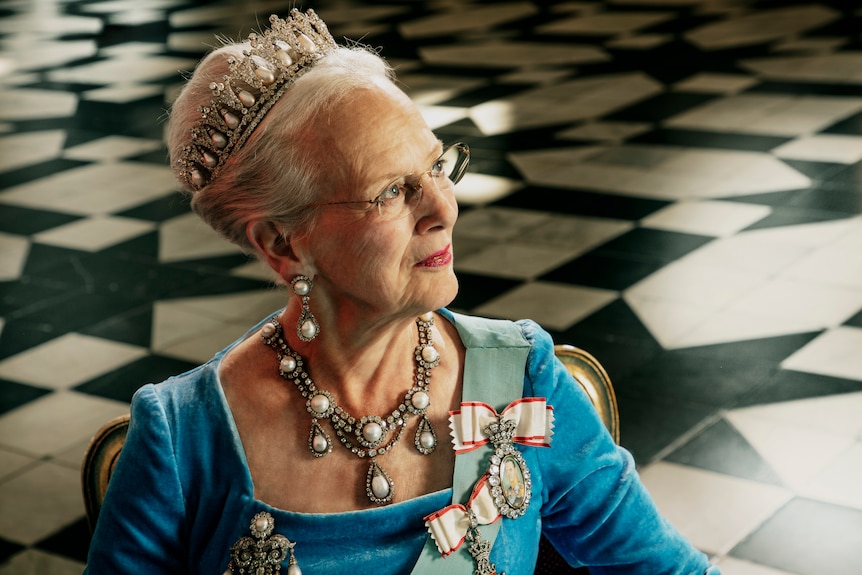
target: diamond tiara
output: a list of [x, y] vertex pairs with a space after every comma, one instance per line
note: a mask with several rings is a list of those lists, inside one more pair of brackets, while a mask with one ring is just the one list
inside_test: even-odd
[[273, 14], [269, 19], [271, 27], [260, 35], [253, 33], [248, 36], [249, 48], [243, 51], [242, 60], [228, 59], [230, 74], [223, 76], [223, 81], [210, 83], [212, 98], [209, 105], [200, 107], [200, 119], [191, 130], [191, 143], [183, 147], [180, 157], [176, 160], [178, 176], [197, 191], [211, 183], [230, 156], [241, 148], [264, 117], [285, 91], [319, 59], [338, 47], [324, 23], [311, 8], [303, 13], [294, 7], [285, 20]]

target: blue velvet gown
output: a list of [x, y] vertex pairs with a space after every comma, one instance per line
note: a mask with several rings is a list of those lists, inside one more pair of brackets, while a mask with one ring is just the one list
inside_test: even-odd
[[[450, 504], [454, 491], [450, 489], [375, 509], [333, 514], [309, 514], [278, 510], [256, 499], [242, 444], [218, 378], [219, 362], [237, 341], [202, 366], [160, 384], [141, 387], [131, 403], [132, 419], [126, 443], [106, 496], [91, 546], [86, 574], [223, 574], [229, 563], [231, 546], [241, 537], [249, 535], [249, 524], [257, 512], [267, 511], [275, 518], [275, 531], [296, 542], [295, 555], [304, 575], [345, 573], [391, 575], [411, 573], [429, 538], [422, 518]], [[543, 532], [571, 565], [590, 565], [591, 574], [718, 575], [718, 569], [661, 517], [639, 479], [631, 455], [615, 444], [584, 393], [554, 356], [552, 339], [534, 321], [508, 322], [465, 317], [440, 309], [439, 313], [457, 326], [468, 351], [465, 373], [469, 373], [470, 349], [508, 346], [513, 338], [529, 348], [523, 383], [523, 397], [543, 397], [554, 409], [554, 434], [551, 448], [518, 446], [532, 474], [533, 499], [525, 515], [516, 519], [502, 518], [490, 557], [499, 574], [526, 575], [533, 574], [540, 536]], [[465, 374], [463, 401], [472, 400], [469, 379]], [[515, 398], [503, 397], [492, 406], [499, 411]], [[259, 324], [244, 337], [257, 334]]]

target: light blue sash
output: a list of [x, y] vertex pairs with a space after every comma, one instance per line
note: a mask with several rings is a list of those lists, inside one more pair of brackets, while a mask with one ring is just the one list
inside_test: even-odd
[[[499, 412], [512, 401], [522, 397], [527, 356], [529, 351], [529, 345], [519, 329], [512, 322], [486, 319], [454, 314], [454, 323], [466, 348], [462, 395], [463, 401], [480, 401], [489, 404]], [[413, 570], [411, 575], [468, 575], [474, 573], [475, 567], [472, 557], [463, 546], [444, 559], [429, 534], [424, 548]], [[452, 504], [465, 503], [469, 498], [474, 485], [487, 469], [489, 464], [490, 450], [485, 447], [456, 456], [453, 484]], [[499, 531], [503, 518], [493, 524], [481, 526], [482, 538], [493, 543]]]

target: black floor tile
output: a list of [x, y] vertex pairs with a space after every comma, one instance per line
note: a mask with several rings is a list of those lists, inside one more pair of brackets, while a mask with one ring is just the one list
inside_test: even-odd
[[702, 148], [759, 152], [767, 152], [791, 140], [793, 138], [782, 137], [699, 130], [665, 127], [661, 127], [634, 137], [630, 141], [634, 143], [643, 143]]
[[31, 235], [79, 220], [79, 216], [49, 211], [4, 204], [0, 209], [0, 231], [10, 234], [23, 235]]
[[792, 203], [793, 207], [820, 212], [833, 212], [842, 213], [848, 216], [854, 216], [862, 214], [862, 185], [858, 188], [850, 190], [840, 189], [816, 189], [808, 190], [797, 196]]
[[780, 369], [775, 375], [747, 395], [741, 398], [738, 407], [814, 398], [838, 394], [862, 392], [862, 385], [860, 381], [790, 370]]
[[470, 310], [488, 301], [521, 284], [520, 281], [497, 278], [466, 273], [458, 273], [459, 288], [458, 293], [451, 307], [463, 310]]
[[[41, 388], [4, 379], [0, 379], [0, 415], [48, 394], [54, 390]], [[2, 539], [0, 539], [0, 546], [2, 546]], [[1, 554], [3, 549], [0, 549]]]
[[714, 423], [707, 427], [682, 446], [669, 454], [664, 460], [767, 484], [783, 486], [781, 478], [775, 471], [734, 427], [724, 419], [719, 419]]
[[632, 122], [643, 122], [658, 123], [715, 99], [716, 95], [684, 92], [664, 92], [605, 117], [606, 120]]
[[10, 188], [65, 171], [80, 167], [88, 164], [88, 162], [78, 161], [59, 158], [4, 172], [0, 178], [0, 190]]
[[783, 162], [792, 168], [815, 181], [821, 181], [846, 169], [846, 165], [834, 163], [797, 160], [782, 158]]
[[8, 319], [19, 317], [45, 305], [49, 305], [54, 300], [60, 300], [69, 296], [63, 286], [55, 284], [51, 285], [32, 281], [31, 277], [26, 276], [17, 281], [0, 282], [0, 315]]
[[628, 220], [639, 220], [673, 203], [665, 201], [594, 192], [534, 186], [529, 186], [508, 196], [492, 205], [547, 211], [564, 214], [600, 217]]
[[775, 207], [769, 215], [759, 220], [745, 230], [763, 229], [830, 221], [845, 219], [848, 217], [848, 212], [842, 211], [800, 208], [794, 207]]
[[675, 350], [661, 353], [616, 385], [619, 390], [635, 397], [661, 397], [673, 401], [695, 402], [726, 409], [734, 407], [773, 376], [777, 369], [776, 364], [765, 357], [753, 359], [741, 357], [732, 362], [717, 354], [692, 353], [686, 350]]
[[41, 550], [49, 552], [83, 563], [86, 563], [89, 546], [91, 537], [89, 527], [85, 517], [82, 518], [73, 523], [47, 538], [37, 543], [35, 547]]
[[734, 548], [730, 554], [734, 557], [750, 560], [799, 575], [850, 575], [859, 572], [858, 549], [862, 548], [862, 511], [801, 498], [792, 500], [764, 523], [760, 528]]
[[191, 211], [188, 198], [179, 193], [175, 193], [158, 199], [115, 214], [116, 216], [126, 217], [156, 222], [163, 222], [172, 218], [187, 214]]
[[862, 327], [862, 309], [861, 311], [850, 318], [846, 321], [845, 321], [843, 325], [855, 327]]
[[151, 301], [176, 291], [180, 288], [200, 281], [196, 273], [177, 266], [161, 265], [149, 258], [125, 257], [121, 254], [84, 252], [54, 247], [34, 245], [24, 271], [32, 280], [52, 285], [62, 285], [71, 290], [84, 290], [88, 292], [122, 298], [131, 301]]
[[11, 557], [15, 554], [24, 549], [22, 545], [0, 538], [0, 566]]
[[130, 402], [135, 391], [142, 386], [149, 383], [158, 383], [172, 376], [182, 373], [196, 367], [194, 363], [156, 355], [150, 355], [75, 387], [76, 391], [119, 401]]
[[857, 85], [850, 83], [808, 82], [800, 82], [769, 80], [758, 84], [749, 89], [748, 92], [771, 93], [775, 94], [837, 96], [859, 97], [859, 89]]
[[629, 287], [660, 269], [663, 265], [657, 262], [647, 262], [630, 254], [609, 252], [590, 252], [589, 253], [544, 274], [537, 279], [544, 281], [571, 284], [620, 291]]
[[851, 116], [838, 121], [822, 131], [824, 133], [850, 135], [862, 135], [862, 112], [860, 112]]
[[598, 247], [594, 252], [604, 255], [614, 255], [648, 263], [665, 265], [701, 247], [714, 239], [712, 237], [639, 227], [614, 238]]
[[716, 413], [714, 408], [703, 405], [672, 402], [655, 398], [633, 397], [620, 392], [616, 394], [619, 409], [621, 444], [631, 452], [639, 466], [646, 465], [681, 436], [687, 433], [699, 424]]
[[824, 183], [828, 184], [833, 188], [852, 190], [858, 190], [862, 189], [862, 162], [858, 162], [843, 169], [836, 172], [825, 179]]
[[100, 321], [80, 330], [83, 334], [146, 348], [150, 346], [152, 333], [153, 315], [152, 305], [148, 303], [141, 306], [125, 309], [116, 315], [107, 317]]

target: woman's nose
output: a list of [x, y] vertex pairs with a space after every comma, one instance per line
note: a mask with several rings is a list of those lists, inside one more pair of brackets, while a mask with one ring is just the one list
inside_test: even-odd
[[430, 172], [425, 172], [416, 184], [422, 189], [422, 195], [417, 211], [417, 227], [420, 232], [427, 231], [435, 227], [452, 228], [458, 215], [458, 207], [454, 192], [454, 184], [445, 176], [437, 178], [433, 177]]

